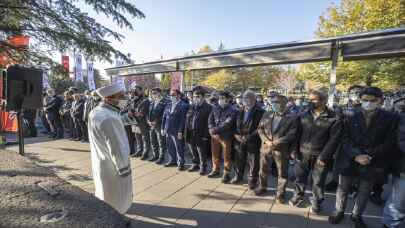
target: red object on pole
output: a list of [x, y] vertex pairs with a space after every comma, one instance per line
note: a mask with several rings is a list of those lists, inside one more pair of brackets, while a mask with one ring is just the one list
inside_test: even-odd
[[15, 35], [8, 37], [8, 42], [14, 46], [19, 47], [28, 47], [29, 45], [29, 38], [31, 37], [24, 35]]
[[67, 73], [68, 71], [69, 73], [69, 56], [63, 55], [62, 56], [62, 63], [63, 67]]

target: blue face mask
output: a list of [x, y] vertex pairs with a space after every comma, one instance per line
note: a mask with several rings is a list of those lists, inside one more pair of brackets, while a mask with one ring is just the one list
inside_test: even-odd
[[271, 110], [274, 112], [280, 112], [281, 110], [281, 105], [278, 103], [271, 103]]

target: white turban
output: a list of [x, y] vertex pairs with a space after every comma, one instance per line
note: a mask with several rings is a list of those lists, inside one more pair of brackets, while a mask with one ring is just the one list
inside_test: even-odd
[[102, 87], [96, 90], [100, 97], [104, 97], [102, 98], [108, 97], [121, 92], [125, 92], [125, 89], [122, 83], [116, 83], [114, 84]]

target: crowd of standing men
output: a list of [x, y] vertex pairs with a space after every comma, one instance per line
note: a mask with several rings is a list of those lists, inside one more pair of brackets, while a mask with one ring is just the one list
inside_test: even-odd
[[[131, 156], [157, 163], [167, 167], [176, 166], [181, 171], [185, 170], [185, 150], [190, 152], [192, 164], [188, 171], [198, 171], [200, 175], [206, 175], [210, 178], [221, 178], [223, 183], [238, 184], [243, 182], [246, 167], [248, 187], [258, 195], [262, 195], [267, 192], [268, 174], [275, 174], [277, 181], [276, 203], [286, 203], [286, 187], [289, 180], [294, 179], [294, 195], [288, 201], [291, 206], [298, 207], [305, 201], [304, 197], [307, 186], [311, 185], [312, 195], [309, 199], [312, 213], [320, 213], [322, 206], [328, 173], [333, 173], [332, 181], [327, 185], [337, 187], [336, 210], [328, 219], [331, 224], [340, 223], [343, 218], [349, 195], [355, 193], [353, 210], [351, 218], [357, 228], [367, 227], [362, 218], [369, 199], [379, 204], [383, 203], [381, 195], [388, 176], [392, 176], [393, 188], [391, 196], [384, 209], [384, 227], [398, 227], [405, 217], [405, 118], [403, 114], [405, 110], [405, 99], [401, 98], [395, 101], [393, 110], [384, 110], [384, 94], [379, 88], [354, 86], [349, 89], [350, 100], [347, 105], [330, 109], [327, 105], [328, 96], [320, 90], [309, 91], [307, 99], [292, 99], [274, 92], [269, 93], [266, 101], [251, 90], [247, 90], [239, 97], [234, 97], [228, 90], [209, 94], [205, 88], [198, 86], [185, 94], [177, 90], [172, 90], [167, 95], [159, 88], [150, 89], [147, 97], [144, 87], [134, 86], [127, 94], [127, 99], [118, 102], [129, 143]], [[63, 138], [64, 128], [68, 129], [69, 137], [73, 140], [86, 142], [88, 138], [87, 133], [87, 120], [90, 112], [101, 100], [96, 93], [79, 94], [75, 88], [70, 88], [61, 99], [51, 88], [44, 96], [44, 108], [41, 115], [45, 126], [52, 138]], [[289, 177], [288, 167], [293, 165], [293, 178]], [[223, 169], [221, 174], [221, 164], [223, 160]]]

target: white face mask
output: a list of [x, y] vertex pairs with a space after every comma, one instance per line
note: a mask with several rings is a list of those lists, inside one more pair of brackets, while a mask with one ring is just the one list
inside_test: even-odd
[[363, 101], [361, 104], [363, 109], [367, 111], [372, 111], [376, 110], [379, 106], [377, 102], [375, 102]]
[[172, 103], [176, 103], [177, 101], [177, 97], [173, 96], [171, 96], [171, 101]]
[[204, 98], [195, 98], [194, 101], [195, 104], [199, 105], [203, 104], [204, 100]]
[[218, 103], [223, 109], [227, 104], [228, 104], [226, 100], [220, 99]]

